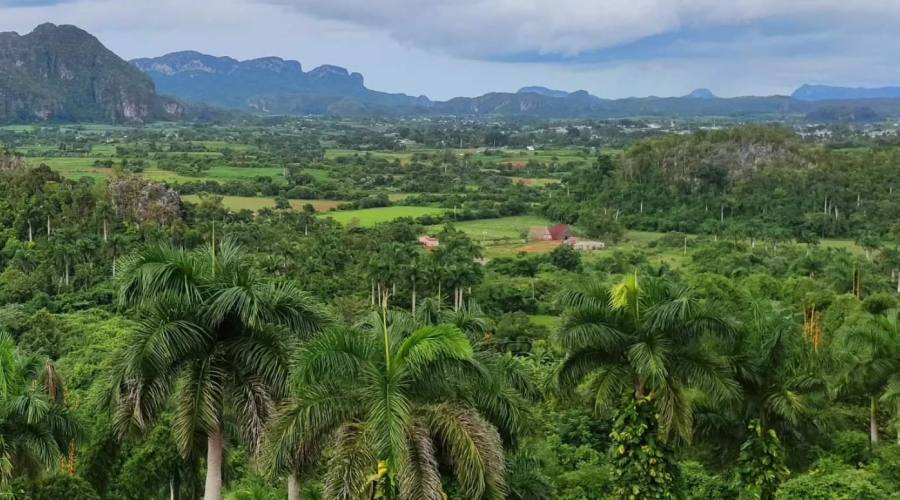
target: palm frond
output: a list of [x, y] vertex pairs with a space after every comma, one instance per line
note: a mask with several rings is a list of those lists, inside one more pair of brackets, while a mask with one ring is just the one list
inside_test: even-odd
[[430, 433], [446, 452], [455, 475], [464, 495], [469, 498], [499, 499], [505, 497], [505, 464], [501, 439], [495, 428], [470, 408], [448, 404], [440, 404], [422, 408], [422, 419], [427, 423]]
[[407, 370], [415, 377], [432, 364], [438, 361], [451, 360], [471, 360], [473, 351], [468, 339], [462, 331], [455, 326], [447, 325], [438, 325], [418, 329], [400, 343], [394, 356], [394, 360], [402, 369]]
[[425, 424], [414, 420], [411, 424], [407, 440], [409, 447], [406, 460], [400, 464], [397, 477], [400, 491], [400, 498], [411, 500], [443, 500], [445, 496], [442, 485], [434, 444]]
[[324, 490], [325, 498], [340, 500], [357, 500], [361, 498], [367, 485], [366, 479], [377, 470], [377, 460], [372, 453], [373, 448], [370, 435], [365, 426], [355, 423], [342, 425], [338, 430], [334, 441], [333, 454], [329, 461], [324, 483]]

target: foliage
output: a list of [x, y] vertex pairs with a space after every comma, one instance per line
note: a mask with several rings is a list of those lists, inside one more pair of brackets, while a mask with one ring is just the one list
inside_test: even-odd
[[611, 435], [611, 451], [614, 468], [613, 477], [614, 486], [613, 495], [617, 498], [640, 499], [679, 498], [681, 494], [680, 474], [671, 449], [660, 439], [659, 424], [650, 399], [635, 400], [627, 398], [615, 418]]
[[774, 430], [763, 428], [759, 421], [753, 421], [750, 426], [750, 437], [741, 448], [739, 459], [736, 465], [737, 469], [738, 480], [746, 496], [766, 500], [772, 499], [779, 485], [789, 476], [790, 472], [784, 462], [784, 456], [781, 442]]
[[787, 481], [779, 488], [775, 497], [778, 500], [833, 500], [842, 499], [877, 500], [891, 498], [890, 490], [884, 488], [875, 475], [869, 471], [850, 468], [846, 468], [827, 472], [813, 471]]

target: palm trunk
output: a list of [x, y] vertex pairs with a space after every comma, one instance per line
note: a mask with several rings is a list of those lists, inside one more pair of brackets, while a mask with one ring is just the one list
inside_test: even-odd
[[222, 463], [224, 440], [222, 425], [220, 424], [208, 437], [207, 462], [207, 468], [204, 493], [204, 500], [221, 500], [222, 496]]
[[645, 390], [644, 386], [643, 381], [636, 377], [634, 381], [634, 397], [637, 402], [645, 398]]
[[300, 500], [300, 483], [299, 478], [296, 473], [291, 472], [288, 477], [288, 500]]
[[415, 279], [412, 280], [411, 305], [411, 311], [413, 316], [415, 316], [416, 312], [416, 303], [417, 299], [416, 288], [416, 283]]
[[175, 471], [170, 478], [169, 486], [170, 492], [170, 500], [179, 500], [180, 496], [180, 477], [179, 472]]
[[870, 406], [870, 439], [873, 446], [879, 444], [879, 434], [877, 414], [878, 410], [877, 400], [872, 396]]

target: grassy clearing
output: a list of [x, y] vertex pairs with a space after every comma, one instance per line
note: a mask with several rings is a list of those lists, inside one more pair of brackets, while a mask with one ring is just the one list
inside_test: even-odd
[[369, 227], [381, 223], [387, 222], [404, 217], [410, 217], [414, 218], [426, 215], [438, 215], [446, 211], [440, 208], [409, 206], [392, 206], [388, 207], [355, 210], [347, 211], [335, 211], [322, 214], [325, 217], [330, 217], [342, 224], [353, 224], [365, 227]]
[[527, 216], [517, 216], [459, 222], [454, 225], [475, 240], [486, 243], [493, 242], [497, 243], [501, 242], [522, 244], [524, 240], [523, 234], [527, 232], [532, 226], [547, 226], [552, 224], [550, 220], [543, 217], [526, 215]]
[[367, 157], [391, 160], [397, 159], [404, 163], [409, 163], [414, 153], [413, 151], [394, 152], [392, 151], [362, 151], [342, 149], [328, 149], [325, 154], [325, 158], [330, 160], [345, 157]]
[[[256, 211], [266, 208], [275, 208], [275, 198], [233, 196], [223, 196], [223, 205], [227, 208], [237, 211], [246, 209]], [[322, 212], [330, 210], [346, 202], [334, 200], [321, 200], [293, 199], [290, 202], [292, 208], [299, 211], [306, 204], [310, 204], [318, 211]], [[199, 196], [195, 195], [187, 195], [182, 197], [183, 200], [194, 203], [199, 203]]]
[[[148, 167], [140, 174], [144, 177], [158, 181], [177, 182], [187, 182], [209, 180], [221, 182], [232, 180], [251, 180], [257, 177], [270, 177], [279, 181], [283, 181], [283, 170], [277, 167], [247, 168], [243, 167], [217, 166], [212, 167], [201, 177], [183, 176], [173, 172], [157, 168], [154, 162], [150, 161]], [[57, 171], [64, 176], [75, 179], [83, 177], [90, 177], [100, 179], [114, 175], [113, 169], [96, 167], [94, 165], [95, 161], [109, 159], [97, 156], [99, 157], [35, 157], [27, 158], [28, 162], [33, 165], [45, 164], [52, 169]]]
[[522, 185], [527, 186], [540, 187], [552, 184], [558, 184], [561, 182], [560, 179], [548, 178], [536, 178], [514, 177], [510, 177], [513, 183]]

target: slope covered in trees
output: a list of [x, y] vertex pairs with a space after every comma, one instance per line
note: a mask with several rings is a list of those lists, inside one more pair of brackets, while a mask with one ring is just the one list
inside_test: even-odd
[[[485, 259], [483, 244], [449, 221], [398, 220], [365, 228], [283, 205], [251, 213], [229, 210], [213, 195], [186, 203], [173, 188], [121, 170], [103, 178], [68, 179], [45, 166], [29, 166], [4, 152], [0, 178], [0, 489], [16, 498], [443, 498], [588, 499], [611, 498], [891, 498], [900, 487], [900, 326], [900, 240], [896, 232], [895, 147], [846, 152], [806, 144], [779, 129], [743, 128], [640, 141], [616, 155], [603, 154], [567, 169], [561, 181], [518, 191], [528, 202], [522, 210], [546, 213], [610, 242], [606, 250], [582, 254], [568, 247]], [[449, 152], [406, 164], [414, 176], [436, 168], [435, 179], [463, 178], [473, 186], [448, 193], [457, 199], [505, 188]], [[404, 165], [363, 159], [351, 171], [387, 169], [402, 179]], [[820, 212], [829, 236], [857, 237], [860, 244], [822, 240], [822, 227], [808, 225]], [[271, 135], [259, 150], [292, 157]], [[424, 233], [441, 243], [428, 251], [417, 240]], [[294, 160], [327, 165], [316, 152]], [[554, 169], [536, 162], [525, 169]]]

